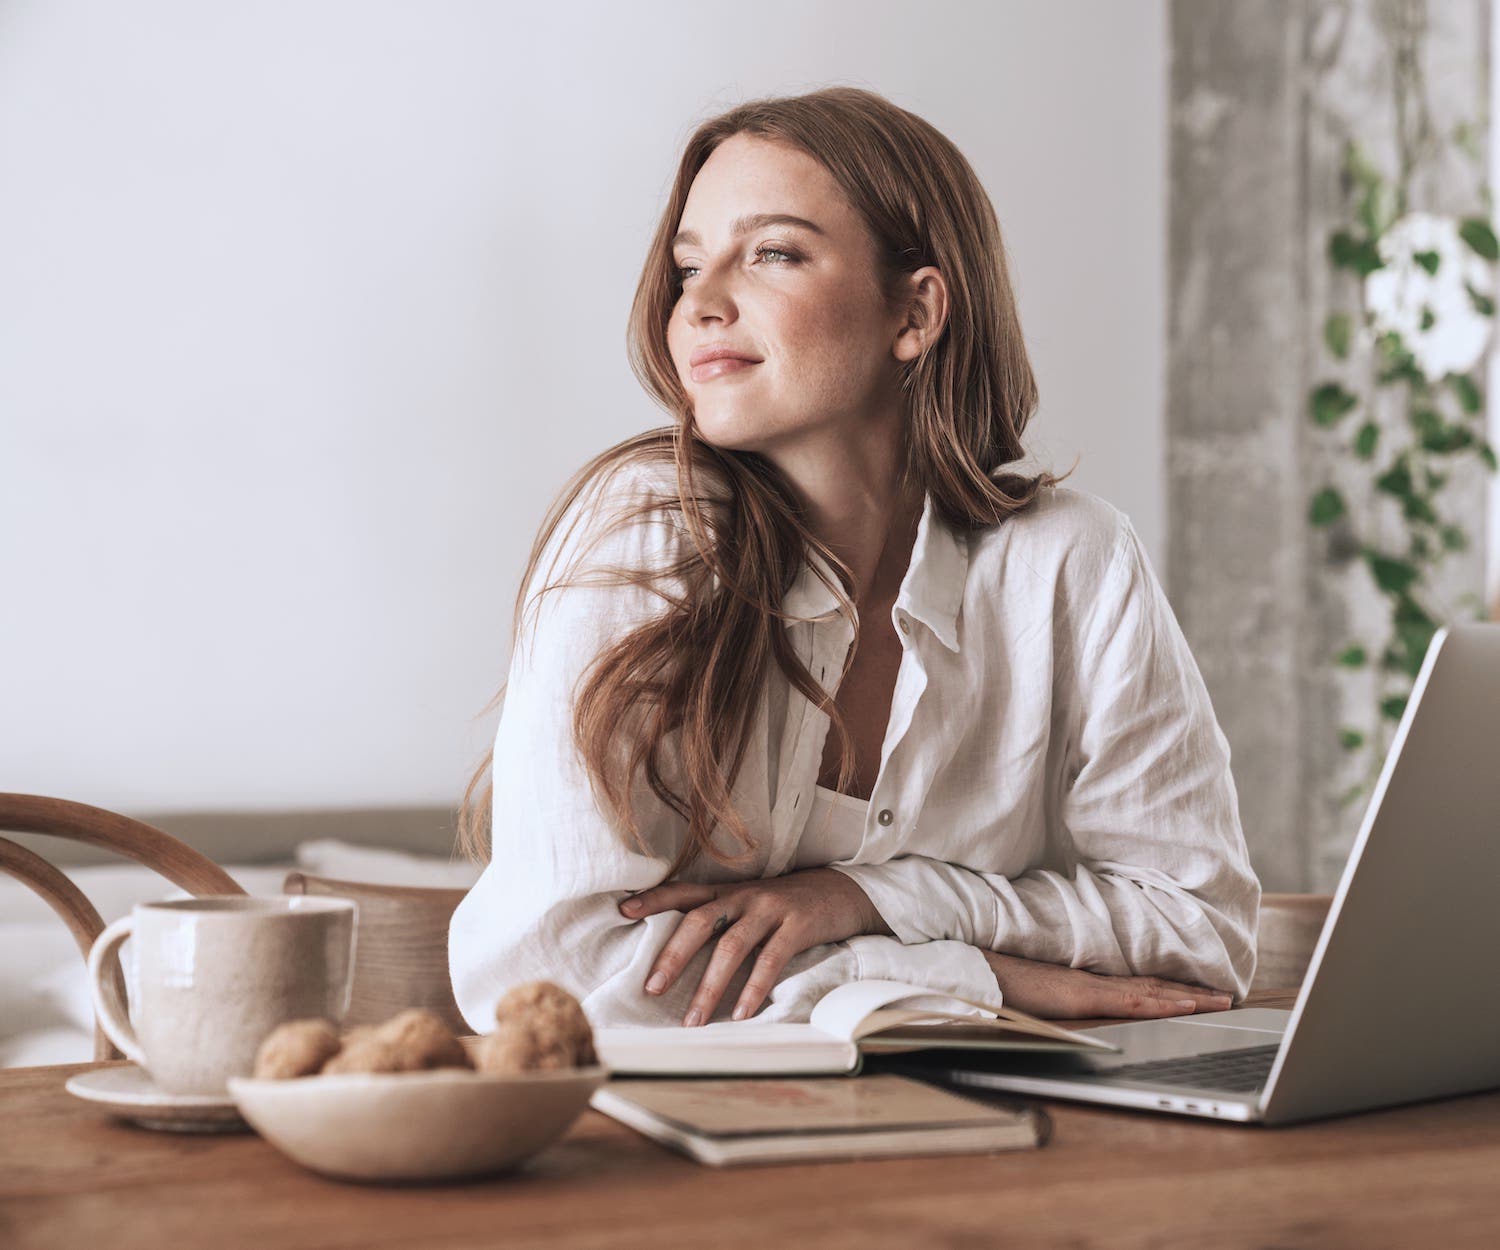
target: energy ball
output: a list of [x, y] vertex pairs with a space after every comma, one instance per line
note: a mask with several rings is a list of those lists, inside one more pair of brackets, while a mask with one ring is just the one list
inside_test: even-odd
[[387, 1073], [403, 1071], [403, 1056], [399, 1048], [371, 1033], [345, 1044], [341, 1050], [323, 1065], [321, 1073], [325, 1075], [353, 1073]]
[[494, 1031], [479, 1038], [475, 1044], [473, 1057], [475, 1070], [483, 1073], [498, 1074], [520, 1073], [529, 1071], [566, 1069], [575, 1066], [575, 1048], [568, 1040], [548, 1035], [533, 1024], [522, 1020], [507, 1020], [500, 1023]]
[[409, 1071], [451, 1067], [468, 1068], [472, 1066], [462, 1044], [436, 1014], [426, 1009], [413, 1008], [401, 1012], [375, 1030], [374, 1037], [394, 1048], [400, 1057], [400, 1070]]
[[566, 1049], [572, 1056], [567, 1066], [591, 1065], [597, 1062], [590, 1023], [577, 999], [562, 987], [547, 981], [534, 981], [515, 986], [500, 999], [495, 1010], [496, 1022], [503, 1028], [506, 1024], [523, 1023], [541, 1038], [543, 1051], [548, 1053], [558, 1048]]
[[253, 1073], [256, 1079], [290, 1079], [318, 1073], [327, 1061], [339, 1052], [341, 1044], [336, 1028], [327, 1019], [305, 1019], [284, 1023], [271, 1032], [258, 1047]]

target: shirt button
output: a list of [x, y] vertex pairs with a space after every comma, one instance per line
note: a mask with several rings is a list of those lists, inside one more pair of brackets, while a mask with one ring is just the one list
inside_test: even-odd
[[891, 809], [881, 809], [878, 814], [877, 818], [880, 825], [885, 826], [889, 826], [894, 818]]

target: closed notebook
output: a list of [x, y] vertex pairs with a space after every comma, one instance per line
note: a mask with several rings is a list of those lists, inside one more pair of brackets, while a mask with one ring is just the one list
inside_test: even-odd
[[1119, 1048], [1092, 1036], [1068, 1030], [1013, 1009], [957, 999], [984, 1014], [963, 1013], [932, 1006], [936, 1002], [952, 1003], [954, 996], [933, 993], [930, 989], [886, 980], [864, 980], [836, 987], [815, 1004], [808, 1022], [759, 1024], [755, 1021], [718, 1021], [698, 1027], [607, 1027], [594, 1030], [594, 1042], [602, 1063], [619, 1075], [664, 1075], [859, 1074], [865, 1053], [938, 1049], [1117, 1053]]
[[640, 1132], [709, 1165], [933, 1154], [978, 1153], [1033, 1148], [1044, 1143], [1050, 1126], [1043, 1111], [1012, 1106], [989, 1106], [900, 1075], [871, 1075], [853, 1081], [835, 1077], [794, 1078], [658, 1079], [612, 1081], [593, 1091], [591, 1106]]

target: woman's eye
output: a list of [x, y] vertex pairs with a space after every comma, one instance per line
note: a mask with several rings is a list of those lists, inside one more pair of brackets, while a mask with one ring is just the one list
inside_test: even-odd
[[[764, 245], [756, 249], [755, 256], [762, 257], [771, 254], [784, 258], [771, 263], [777, 264], [796, 263], [797, 257], [788, 250], [777, 247]], [[679, 283], [685, 280], [689, 272], [696, 272], [696, 267], [689, 265], [675, 267], [675, 277]]]

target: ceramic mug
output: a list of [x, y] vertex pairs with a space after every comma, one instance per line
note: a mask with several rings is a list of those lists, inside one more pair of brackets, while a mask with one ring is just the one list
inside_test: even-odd
[[[256, 1052], [264, 1038], [282, 1022], [322, 1016], [339, 1025], [348, 1009], [352, 983], [357, 908], [353, 900], [323, 897], [225, 895], [138, 903], [130, 914], [104, 928], [88, 955], [91, 993], [101, 1029], [125, 1055], [145, 1069], [159, 1088], [170, 1094], [227, 1096], [227, 1078], [252, 1074]], [[136, 972], [134, 1026], [119, 997], [110, 965], [120, 943], [132, 937]]]

